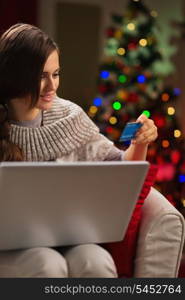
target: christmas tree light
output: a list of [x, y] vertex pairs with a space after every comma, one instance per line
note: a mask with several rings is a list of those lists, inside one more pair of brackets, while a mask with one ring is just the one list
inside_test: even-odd
[[145, 110], [141, 113], [147, 116], [149, 118], [151, 114], [148, 110]]
[[99, 97], [95, 97], [97, 98], [94, 98], [93, 104], [96, 106], [101, 106], [102, 102], [102, 99]]
[[113, 106], [114, 110], [120, 110], [121, 108], [121, 103], [117, 101], [113, 103]]

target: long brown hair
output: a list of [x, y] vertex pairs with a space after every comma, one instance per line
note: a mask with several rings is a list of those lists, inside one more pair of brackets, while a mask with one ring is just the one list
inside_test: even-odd
[[37, 27], [27, 24], [18, 23], [9, 28], [0, 38], [0, 161], [11, 161], [24, 160], [23, 154], [20, 148], [9, 140], [10, 130], [11, 126], [9, 121], [8, 104], [11, 99], [24, 97], [30, 95], [31, 97], [31, 107], [35, 106], [38, 100], [40, 91], [41, 77], [45, 62], [53, 50], [58, 50], [56, 43]]

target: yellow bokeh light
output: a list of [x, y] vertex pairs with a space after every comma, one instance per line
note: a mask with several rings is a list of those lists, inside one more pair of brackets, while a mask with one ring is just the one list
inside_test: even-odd
[[163, 140], [162, 143], [162, 147], [165, 148], [169, 147], [170, 144], [168, 140]]
[[173, 107], [168, 107], [167, 111], [168, 115], [174, 115], [175, 113], [175, 108]]
[[175, 131], [174, 129], [174, 137], [177, 138], [181, 136], [181, 131], [176, 129]]
[[123, 33], [121, 30], [117, 30], [114, 35], [116, 39], [117, 38], [118, 39], [122, 37]]
[[95, 106], [91, 106], [89, 110], [89, 111], [91, 114], [95, 114], [97, 112], [98, 108]]
[[134, 23], [128, 23], [127, 28], [132, 31], [135, 30], [135, 26]]
[[117, 51], [118, 54], [120, 55], [124, 55], [126, 51], [125, 50], [124, 48], [119, 48]]
[[156, 10], [152, 10], [150, 13], [152, 17], [157, 17], [158, 15], [157, 11]]
[[110, 117], [109, 120], [110, 124], [114, 125], [115, 124], [117, 123], [117, 118], [115, 117]]
[[147, 44], [147, 40], [145, 39], [141, 39], [140, 38], [139, 43], [142, 47], [145, 47]]

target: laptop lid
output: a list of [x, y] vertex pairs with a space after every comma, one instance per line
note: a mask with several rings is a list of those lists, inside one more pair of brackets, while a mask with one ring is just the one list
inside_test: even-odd
[[129, 162], [123, 161], [121, 162], [79, 162], [67, 163], [45, 162], [33, 162], [29, 163], [19, 162], [12, 163], [6, 162], [0, 164], [0, 250], [26, 248], [44, 246], [50, 247], [91, 243], [100, 243], [117, 241], [122, 240], [134, 208], [149, 166], [148, 162], [140, 161]]

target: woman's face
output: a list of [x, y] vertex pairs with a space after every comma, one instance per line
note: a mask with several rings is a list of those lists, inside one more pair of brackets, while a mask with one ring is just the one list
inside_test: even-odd
[[58, 87], [59, 85], [59, 68], [60, 70], [58, 53], [55, 49], [49, 56], [44, 66], [41, 81], [40, 96], [36, 105], [36, 108], [43, 110], [48, 110], [51, 106]]
[[39, 110], [49, 110], [52, 105], [53, 100], [56, 92], [59, 85], [59, 58], [58, 53], [55, 49], [49, 56], [44, 66], [41, 80], [40, 95], [38, 100], [36, 106], [30, 109], [31, 100], [31, 96], [20, 98], [16, 98], [11, 100], [9, 104], [9, 113], [10, 119], [15, 120], [21, 121], [26, 120], [32, 120], [36, 117], [39, 112]]

